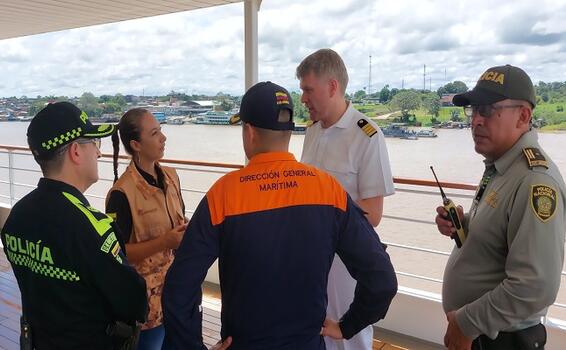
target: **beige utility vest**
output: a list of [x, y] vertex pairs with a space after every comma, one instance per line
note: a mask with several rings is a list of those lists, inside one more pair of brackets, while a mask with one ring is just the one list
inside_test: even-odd
[[[109, 193], [116, 190], [125, 194], [129, 203], [132, 217], [132, 230], [129, 243], [136, 243], [158, 238], [174, 227], [183, 223], [185, 217], [183, 212], [179, 178], [175, 169], [158, 165], [164, 176], [164, 190], [148, 184], [136, 168], [135, 164], [131, 162], [125, 171], [111, 189]], [[165, 275], [174, 258], [172, 250], [168, 249], [154, 254], [137, 263], [131, 264], [146, 281], [149, 309], [148, 319], [141, 329], [150, 329], [161, 325], [163, 321], [163, 315], [161, 303], [161, 298]]]

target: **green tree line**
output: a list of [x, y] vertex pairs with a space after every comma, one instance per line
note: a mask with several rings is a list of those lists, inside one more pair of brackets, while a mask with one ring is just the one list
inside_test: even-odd
[[[444, 95], [466, 92], [468, 88], [464, 82], [458, 81], [453, 81], [442, 86], [435, 91], [391, 88], [388, 84], [380, 90], [368, 95], [365, 90], [359, 90], [346, 97], [356, 103], [368, 98], [388, 106], [390, 111], [401, 111], [399, 121], [412, 123], [416, 120], [415, 111], [425, 111], [433, 124], [437, 122], [441, 108], [440, 98]], [[29, 114], [34, 115], [49, 102], [62, 101], [73, 101], [90, 116], [99, 117], [105, 113], [123, 113], [134, 96], [121, 94], [96, 96], [89, 92], [85, 92], [77, 99], [72, 99], [66, 96], [38, 96], [34, 99], [23, 96], [19, 99], [30, 103]], [[537, 107], [534, 113], [534, 118], [540, 120], [541, 125], [566, 125], [566, 113], [564, 109], [566, 105], [566, 82], [552, 82], [548, 83], [540, 81], [535, 87], [537, 98]], [[200, 95], [194, 94], [190, 95], [172, 90], [168, 95], [156, 97], [160, 101], [166, 101], [172, 98], [183, 101], [210, 99], [219, 101], [219, 108], [223, 110], [229, 110], [238, 105], [241, 98], [220, 92], [214, 96]], [[294, 105], [294, 117], [297, 122], [305, 122], [309, 119], [308, 111], [300, 101], [301, 93], [293, 91], [291, 94]], [[459, 111], [451, 111], [451, 120], [457, 120], [461, 119]]]
[[[412, 124], [416, 122], [417, 118], [413, 112], [424, 110], [429, 116], [432, 124], [438, 123], [439, 114], [442, 107], [440, 100], [441, 96], [448, 94], [453, 94], [466, 92], [469, 88], [462, 82], [456, 81], [447, 84], [441, 87], [435, 92], [411, 89], [397, 91], [387, 102], [391, 111], [400, 111], [401, 115], [397, 121]], [[540, 82], [534, 86], [537, 97], [537, 106], [533, 113], [533, 118], [536, 126], [546, 126], [550, 129], [566, 129], [566, 82], [562, 83], [558, 82], [548, 83]], [[458, 109], [450, 108], [450, 120], [455, 121], [461, 121], [463, 117]], [[379, 94], [387, 97], [388, 90], [386, 85]]]
[[[28, 114], [33, 116], [49, 103], [61, 101], [69, 101], [74, 103], [91, 117], [99, 117], [104, 114], [120, 114], [126, 111], [129, 103], [133, 102], [135, 96], [118, 94], [114, 95], [102, 95], [98, 97], [90, 92], [85, 92], [78, 98], [70, 98], [66, 96], [38, 96], [34, 99], [29, 99], [24, 96], [19, 99], [30, 103]], [[220, 92], [214, 96], [200, 95], [188, 95], [171, 91], [168, 95], [155, 97], [158, 101], [163, 102], [168, 101], [173, 98], [179, 101], [202, 100], [214, 100], [218, 101], [218, 108], [225, 111], [231, 110], [239, 103], [240, 97], [236, 97]]]

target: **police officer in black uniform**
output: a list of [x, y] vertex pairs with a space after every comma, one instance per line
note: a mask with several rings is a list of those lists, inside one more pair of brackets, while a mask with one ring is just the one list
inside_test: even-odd
[[38, 187], [15, 204], [2, 230], [1, 235], [5, 253], [13, 268], [21, 293], [23, 310], [21, 342], [36, 349], [119, 349], [134, 338], [136, 322], [143, 322], [147, 312], [146, 288], [144, 280], [128, 264], [119, 244], [112, 219], [90, 206], [83, 194], [98, 179], [97, 160], [100, 156], [100, 138], [110, 136], [115, 128], [111, 125], [94, 126], [80, 109], [67, 101], [49, 104], [32, 119], [27, 132], [29, 146], [44, 175], [39, 181]]

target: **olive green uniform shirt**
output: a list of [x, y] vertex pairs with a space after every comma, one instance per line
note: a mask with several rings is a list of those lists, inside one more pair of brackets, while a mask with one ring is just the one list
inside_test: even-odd
[[[443, 307], [445, 312], [456, 311], [456, 319], [463, 333], [472, 339], [484, 334], [493, 339], [502, 331], [513, 331], [529, 327], [540, 322], [540, 318], [546, 314], [548, 307], [555, 301], [559, 287], [564, 255], [566, 193], [563, 179], [557, 167], [539, 148], [536, 131], [529, 131], [522, 136], [511, 149], [494, 162], [485, 161], [486, 169], [490, 168], [493, 173], [475, 211], [474, 205], [463, 221], [468, 236], [462, 248], [454, 248], [445, 268], [443, 290]], [[526, 154], [533, 155], [523, 148], [537, 148], [545, 159], [542, 163], [548, 166], [530, 166]]]

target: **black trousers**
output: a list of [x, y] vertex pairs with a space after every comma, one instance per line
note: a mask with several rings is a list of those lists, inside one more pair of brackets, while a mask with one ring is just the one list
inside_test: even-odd
[[499, 332], [497, 338], [492, 340], [488, 336], [482, 335], [475, 339], [472, 344], [472, 350], [544, 350], [544, 346], [546, 343], [546, 328], [541, 324], [540, 324], [515, 332]]

